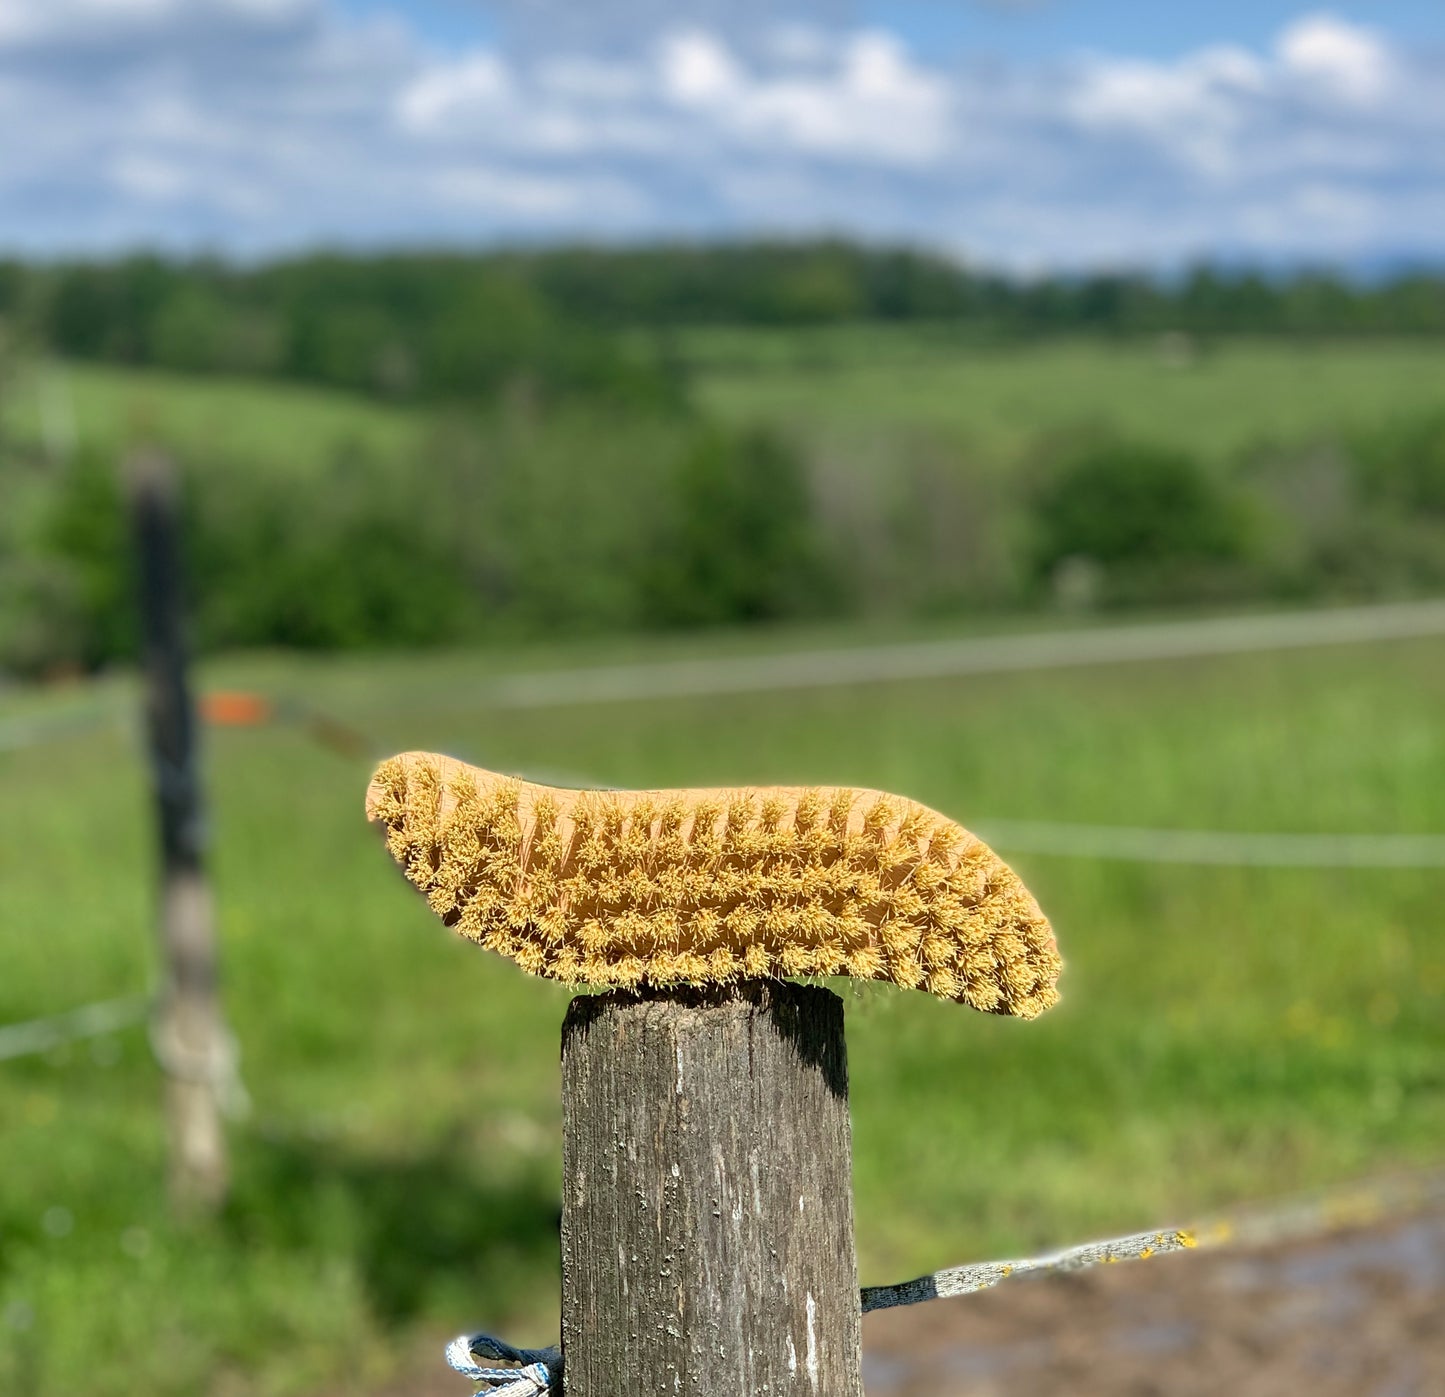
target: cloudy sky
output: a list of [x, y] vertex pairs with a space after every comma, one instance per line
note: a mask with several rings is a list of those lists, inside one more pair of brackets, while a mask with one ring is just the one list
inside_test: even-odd
[[1440, 0], [1355, 0], [1324, 9], [1282, 0], [794, 0], [168, 0], [0, 0], [0, 249], [47, 253], [158, 246], [252, 255], [323, 243], [365, 246], [829, 231], [914, 242], [1015, 269], [1178, 263], [1201, 255], [1375, 265], [1396, 258], [1445, 259], [1445, 4]]

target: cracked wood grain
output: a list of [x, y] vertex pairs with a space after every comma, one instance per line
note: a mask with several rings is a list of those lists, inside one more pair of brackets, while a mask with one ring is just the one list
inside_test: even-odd
[[850, 1134], [842, 1002], [826, 988], [753, 980], [730, 987], [582, 996], [572, 1001], [563, 1030], [564, 1184], [562, 1232], [565, 1386], [568, 1397], [700, 1394], [731, 1397], [861, 1397], [859, 1300], [852, 1219]]

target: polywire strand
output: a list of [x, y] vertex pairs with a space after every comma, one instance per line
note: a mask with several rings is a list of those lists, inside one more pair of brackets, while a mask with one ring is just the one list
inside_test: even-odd
[[[1445, 1203], [1445, 1172], [1366, 1182], [1222, 1214], [1191, 1227], [1153, 1229], [1027, 1258], [973, 1263], [949, 1267], [901, 1284], [862, 1288], [860, 1300], [863, 1313], [977, 1293], [1010, 1281], [1043, 1274], [1080, 1271], [1102, 1265], [1145, 1260], [1172, 1253], [1232, 1245], [1259, 1246], [1318, 1236], [1343, 1227], [1359, 1226]], [[484, 1333], [454, 1339], [445, 1351], [448, 1364], [494, 1397], [542, 1397], [564, 1386], [560, 1349], [520, 1350]], [[518, 1367], [496, 1368], [477, 1363], [477, 1359], [512, 1362]]]
[[1351, 868], [1368, 869], [1445, 867], [1445, 834], [1401, 834], [1241, 832], [982, 818], [974, 823], [974, 831], [994, 848], [1006, 852], [1121, 861], [1288, 868]]
[[[504, 674], [480, 689], [480, 707], [525, 708], [807, 688], [1170, 659], [1427, 638], [1445, 634], [1445, 598], [1424, 601], [1152, 623], [737, 656], [657, 661]], [[104, 720], [107, 715], [91, 711], [67, 715], [37, 715], [0, 720], [0, 751], [25, 747]], [[406, 706], [412, 712], [435, 707], [417, 693]]]
[[1320, 1235], [1345, 1226], [1360, 1226], [1392, 1216], [1445, 1202], [1445, 1172], [1361, 1183], [1264, 1206], [1228, 1212], [1187, 1227], [1157, 1229], [1094, 1242], [1034, 1257], [967, 1264], [946, 1268], [900, 1284], [863, 1288], [863, 1312], [976, 1293], [1010, 1280], [1043, 1273], [1072, 1271], [1188, 1250], [1233, 1245], [1265, 1245]]
[[47, 1051], [64, 1043], [114, 1032], [144, 1020], [152, 1010], [154, 1000], [151, 995], [130, 995], [89, 1004], [55, 1015], [0, 1027], [0, 1061]]
[[519, 709], [788, 690], [993, 673], [1022, 672], [1104, 664], [1179, 659], [1432, 637], [1445, 634], [1445, 599], [1421, 602], [1120, 626], [744, 656], [669, 660], [503, 675], [483, 688], [478, 697], [485, 708]]

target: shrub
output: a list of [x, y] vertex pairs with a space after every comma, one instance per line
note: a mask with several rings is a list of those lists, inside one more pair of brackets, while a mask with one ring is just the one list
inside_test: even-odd
[[826, 563], [804, 469], [799, 458], [773, 435], [754, 431], [736, 435], [713, 429], [705, 431], [684, 455], [675, 482], [671, 506], [662, 517], [646, 579], [646, 620], [654, 624], [695, 626], [777, 619], [834, 609], [839, 589]]
[[58, 470], [26, 459], [13, 451], [0, 457], [12, 514], [0, 520], [0, 668], [26, 675], [70, 668], [96, 668], [132, 652], [134, 640], [131, 576], [120, 489], [112, 461], [100, 453], [85, 449]]
[[1393, 423], [1358, 440], [1356, 447], [1359, 487], [1364, 499], [1404, 514], [1418, 513], [1445, 520], [1445, 408]]
[[[188, 589], [195, 638], [202, 649], [279, 646], [315, 649], [426, 645], [663, 625], [714, 625], [815, 613], [833, 604], [809, 493], [798, 459], [771, 437], [707, 427], [680, 415], [642, 416], [591, 409], [536, 420], [530, 411], [457, 422], [417, 455], [386, 459], [354, 443], [341, 446], [325, 469], [313, 472], [248, 469], [224, 457], [183, 462]], [[0, 547], [0, 666], [30, 673], [70, 665], [94, 667], [135, 653], [134, 601], [126, 510], [113, 461], [85, 452], [45, 485], [33, 525]]]
[[1164, 599], [1213, 590], [1231, 564], [1238, 564], [1247, 553], [1248, 517], [1240, 501], [1192, 458], [1178, 451], [1125, 442], [1094, 444], [1048, 473], [1032, 499], [1034, 571], [1040, 579], [1051, 579], [1071, 560], [1088, 560], [1100, 570], [1105, 599], [1137, 599], [1142, 595]]
[[1302, 447], [1276, 446], [1261, 450], [1250, 463], [1250, 478], [1269, 507], [1267, 553], [1271, 571], [1290, 594], [1377, 597], [1437, 590], [1445, 585], [1445, 410], [1395, 420], [1356, 434], [1350, 442], [1324, 441]]
[[200, 641], [208, 648], [281, 645], [301, 648], [340, 649], [374, 645], [420, 646], [465, 638], [478, 609], [466, 595], [463, 571], [449, 534], [432, 521], [438, 502], [411, 470], [376, 457], [357, 444], [343, 444], [326, 470], [313, 477], [280, 481], [206, 463], [209, 469], [188, 471], [187, 542]]
[[27, 676], [41, 675], [78, 664], [86, 648], [87, 627], [74, 573], [63, 560], [39, 555], [7, 552], [0, 560], [0, 670]]

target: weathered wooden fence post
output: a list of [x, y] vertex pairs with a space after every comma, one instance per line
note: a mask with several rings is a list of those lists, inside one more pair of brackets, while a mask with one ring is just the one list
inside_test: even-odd
[[157, 1054], [167, 1078], [167, 1109], [171, 1139], [171, 1189], [182, 1209], [213, 1208], [223, 1199], [228, 1183], [227, 1157], [218, 1093], [221, 1067], [229, 1046], [217, 993], [217, 964], [211, 895], [203, 864], [205, 832], [193, 705], [188, 683], [176, 485], [169, 461], [157, 452], [140, 452], [128, 462], [133, 534], [137, 557], [149, 750], [158, 820], [161, 872], [159, 929], [164, 979], [153, 1030]]
[[564, 1385], [568, 1397], [706, 1393], [711, 1397], [861, 1397], [860, 1319], [851, 1194], [851, 1147], [842, 1002], [827, 989], [777, 981], [749, 981], [727, 988], [612, 993], [573, 1000], [563, 1030], [564, 1187], [562, 1228]]

